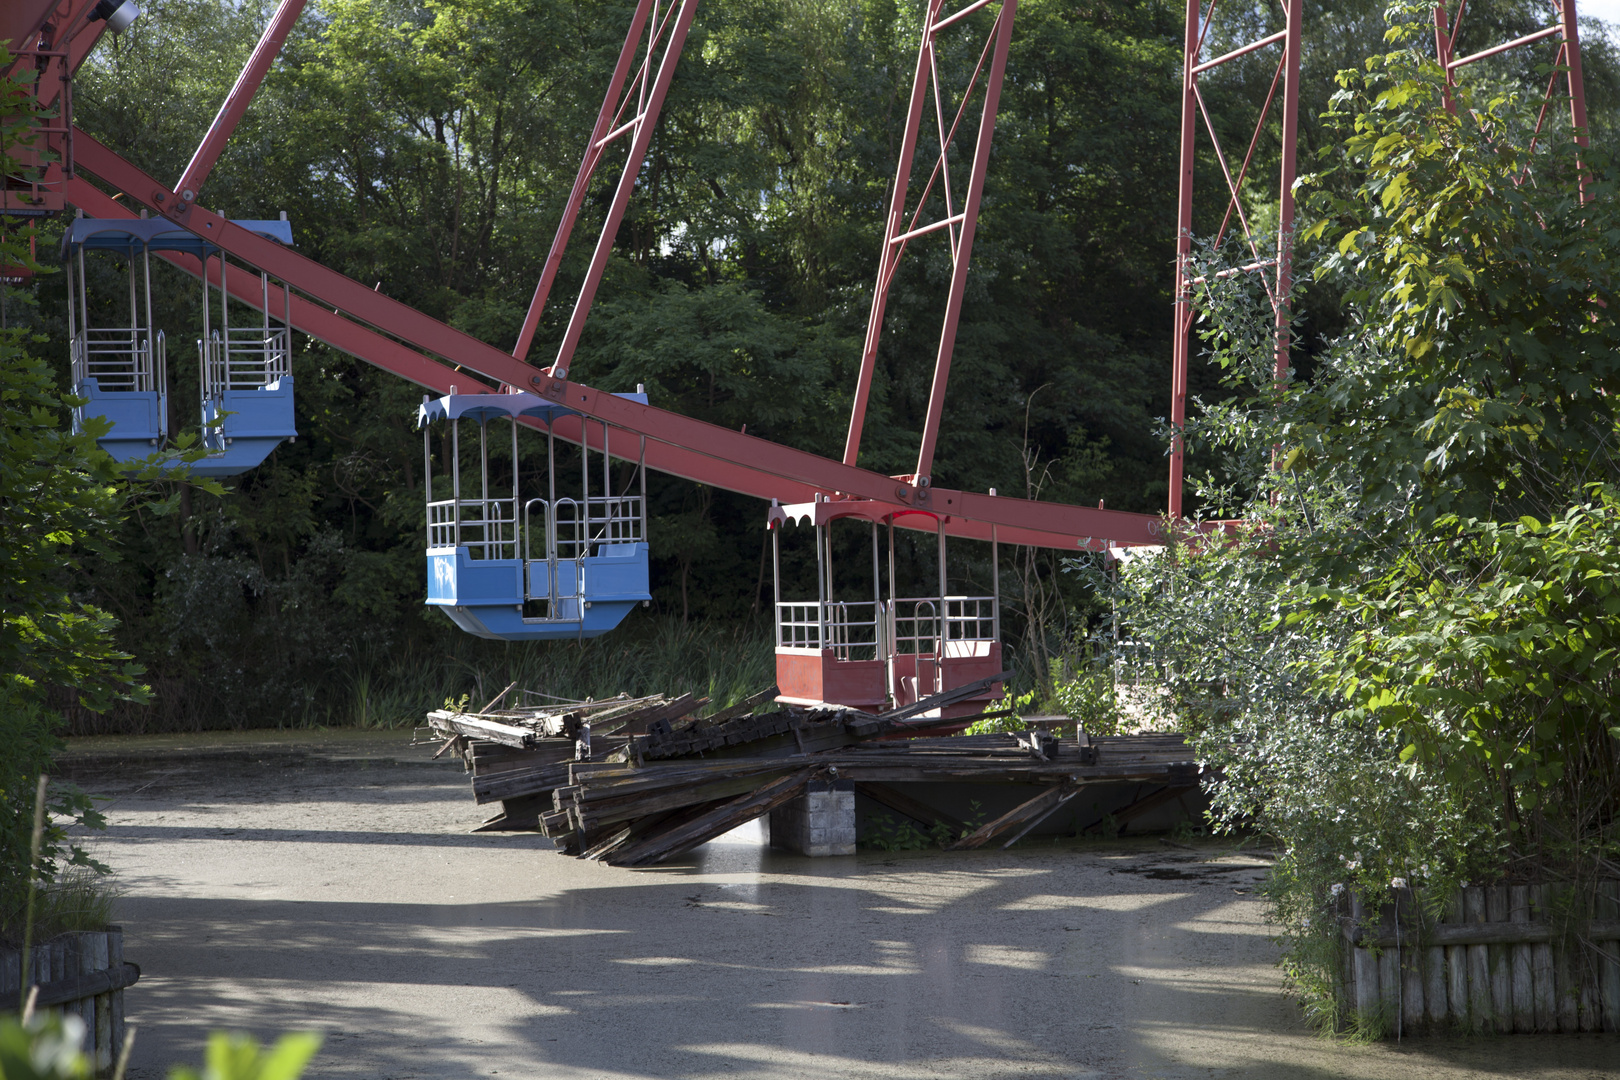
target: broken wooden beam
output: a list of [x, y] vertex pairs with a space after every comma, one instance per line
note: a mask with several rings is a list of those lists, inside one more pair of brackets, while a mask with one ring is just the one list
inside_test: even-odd
[[1012, 833], [1012, 838], [1003, 845], [1007, 847], [1079, 793], [1081, 785], [1077, 779], [1071, 777], [1053, 785], [1038, 795], [970, 833], [948, 846], [947, 850], [971, 850]]
[[605, 859], [615, 850], [657, 831], [668, 831], [708, 813], [726, 801], [722, 800], [703, 802], [658, 814], [653, 814], [630, 823], [622, 830], [614, 834], [612, 843], [603, 842], [585, 853], [580, 857], [600, 860]]
[[[727, 777], [700, 784], [689, 784], [648, 794], [612, 799], [577, 800], [572, 812], [575, 825], [590, 832], [621, 821], [633, 820], [650, 814], [677, 809], [697, 802], [710, 801], [749, 793], [759, 788], [772, 773], [750, 772], [743, 775]], [[781, 771], [791, 771], [791, 764]]]
[[459, 734], [484, 739], [520, 749], [530, 747], [538, 736], [530, 729], [467, 714], [444, 710], [434, 710], [427, 715], [435, 727], [441, 726]]
[[657, 833], [611, 854], [606, 861], [618, 866], [643, 866], [663, 862], [770, 811], [803, 793], [814, 769], [805, 768], [779, 778], [749, 794], [721, 804], [708, 812], [675, 828]]
[[937, 708], [943, 708], [972, 697], [997, 682], [1004, 682], [1012, 678], [1014, 674], [1010, 669], [993, 676], [984, 678], [922, 699], [908, 706], [879, 714], [873, 719], [892, 723], [925, 713]]
[[780, 692], [779, 687], [774, 684], [768, 688], [745, 698], [741, 701], [718, 711], [710, 716], [697, 719], [692, 722], [693, 726], [700, 728], [719, 725], [750, 713], [759, 706], [775, 698]]
[[687, 693], [670, 702], [647, 706], [598, 725], [593, 722], [593, 734], [610, 734], [633, 735], [645, 732], [650, 724], [676, 719], [702, 706], [708, 699], [699, 699], [694, 693]]
[[1114, 812], [1114, 818], [1122, 827], [1133, 819], [1158, 807], [1197, 790], [1197, 784], [1170, 784], [1149, 795], [1139, 799], [1126, 807]]
[[1185, 783], [1185, 777], [1168, 776], [1169, 782], [1146, 795], [1135, 799], [1124, 807], [1103, 815], [1079, 830], [1083, 833], [1099, 826], [1112, 816], [1119, 833], [1123, 833], [1131, 820], [1183, 795], [1197, 790], [1197, 783]]
[[480, 804], [542, 794], [568, 783], [570, 762], [563, 761], [550, 763], [532, 769], [510, 769], [483, 776], [475, 776], [473, 782], [474, 801]]
[[966, 824], [958, 819], [886, 784], [856, 781], [853, 786], [857, 793], [911, 818], [929, 828], [941, 823], [947, 828], [951, 837], [959, 838], [968, 834], [970, 830]]

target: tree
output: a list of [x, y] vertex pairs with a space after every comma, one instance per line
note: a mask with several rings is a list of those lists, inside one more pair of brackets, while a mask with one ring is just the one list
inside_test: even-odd
[[[837, 455], [847, 417], [922, 13], [919, 0], [865, 0], [785, 5], [731, 0], [700, 6], [574, 367], [579, 379], [617, 391], [643, 383], [659, 405], [806, 449]], [[940, 484], [1024, 491], [1027, 460], [1056, 464], [1046, 498], [1148, 512], [1163, 504], [1164, 448], [1151, 423], [1167, 410], [1181, 8], [1162, 0], [1024, 0], [1010, 55], [937, 460]], [[504, 349], [513, 343], [621, 41], [628, 11], [618, 0], [326, 0], [308, 7], [209, 179], [203, 202], [242, 217], [290, 212], [300, 251]], [[178, 520], [132, 515], [120, 534], [124, 563], [88, 569], [91, 597], [120, 616], [122, 640], [148, 666], [165, 708], [118, 720], [179, 725], [284, 723], [344, 713], [352, 673], [372, 656], [495, 656], [422, 609], [419, 445], [410, 418], [421, 391], [320, 344], [300, 339], [294, 353], [300, 438], [252, 473], [229, 481], [230, 501], [197, 494]], [[107, 38], [79, 70], [74, 119], [157, 176], [178, 176], [272, 9], [268, 1], [163, 0], [116, 41]], [[746, 620], [759, 593], [760, 502], [653, 475], [654, 617], [687, 609], [695, 619]], [[943, 233], [913, 247], [892, 290], [861, 463], [894, 474], [911, 469], [930, 383], [944, 283]], [[1307, 18], [1306, 145], [1322, 145], [1330, 71], [1380, 45], [1374, 0], [1319, 7]], [[616, 176], [605, 167], [589, 192], [530, 356], [543, 364], [561, 337]], [[1273, 53], [1257, 53], [1206, 86], [1212, 119], [1224, 132], [1243, 131], [1270, 84]], [[196, 283], [163, 265], [155, 269], [159, 323], [180, 329], [198, 323]], [[65, 351], [61, 278], [41, 280], [36, 325]], [[1221, 9], [1213, 34], [1225, 33], [1277, 25], [1276, 4]], [[1533, 5], [1527, 0], [1478, 0], [1479, 27], [1514, 31]], [[1310, 349], [1336, 330], [1335, 285], [1311, 292]], [[978, 56], [952, 39], [938, 55], [947, 84], [964, 83]], [[1276, 146], [1263, 138], [1250, 172], [1253, 189], [1275, 175]], [[173, 401], [195, 400], [194, 367], [172, 364]], [[1596, 85], [1615, 67], [1593, 37], [1586, 75]], [[1219, 166], [1207, 153], [1197, 164], [1203, 191], [1222, 188]], [[784, 566], [808, 587], [812, 572], [789, 553]], [[932, 160], [934, 135], [925, 123], [918, 161]], [[1018, 637], [1026, 620], [1010, 609], [1005, 630]], [[701, 536], [703, 557], [677, 540]], [[983, 31], [994, 8], [970, 16]], [[1200, 364], [1193, 385], [1216, 382]]]
[[[96, 826], [101, 822], [87, 797], [69, 787], [58, 788], [48, 805], [51, 821], [39, 865], [30, 856], [37, 779], [59, 747], [60, 719], [46, 706], [47, 689], [71, 686], [89, 707], [103, 707], [115, 697], [137, 695], [139, 670], [113, 642], [114, 621], [105, 612], [72, 597], [71, 572], [85, 551], [106, 555], [124, 502], [109, 458], [96, 448], [93, 432], [75, 433], [65, 428], [68, 407], [47, 364], [30, 354], [28, 333], [5, 328], [0, 331], [0, 748], [0, 935], [19, 933], [31, 877], [53, 878], [64, 858], [75, 865], [90, 862], [81, 847], [66, 848], [63, 821]], [[19, 232], [8, 227], [0, 236], [0, 262], [15, 265], [28, 262], [28, 248]], [[12, 88], [0, 81], [0, 94]]]
[[[30, 854], [37, 782], [60, 745], [61, 718], [47, 703], [50, 691], [69, 692], [84, 707], [99, 711], [117, 699], [142, 700], [148, 691], [138, 681], [143, 670], [116, 644], [113, 616], [82, 598], [84, 562], [118, 560], [118, 530], [134, 498], [155, 514], [172, 510], [174, 500], [154, 497], [153, 482], [185, 476], [184, 465], [201, 455], [193, 441], [184, 439], [125, 473], [95, 443], [109, 429], [106, 420], [88, 417], [82, 427], [69, 424], [70, 410], [83, 401], [64, 394], [51, 367], [31, 351], [46, 338], [25, 328], [0, 327], [0, 749], [0, 935], [17, 930], [31, 877], [51, 881], [63, 864], [94, 865], [82, 848], [66, 843], [66, 824], [101, 826], [89, 798], [70, 785], [58, 785], [49, 800], [47, 832], [38, 864]], [[0, 82], [0, 160], [9, 162], [12, 145], [31, 145], [42, 118], [21, 84], [8, 76]], [[0, 265], [24, 266], [37, 273], [46, 272], [30, 255], [31, 229], [16, 218], [0, 216]], [[0, 71], [10, 59], [0, 47]]]
[[1127, 568], [1117, 598], [1159, 707], [1191, 731], [1219, 770], [1213, 815], [1228, 828], [1254, 823], [1283, 847], [1271, 889], [1290, 947], [1291, 970], [1312, 1003], [1332, 1019], [1339, 891], [1355, 886], [1376, 906], [1395, 879], [1423, 882], [1438, 904], [1459, 881], [1531, 876], [1583, 887], [1620, 869], [1620, 731], [1615, 704], [1620, 692], [1620, 472], [1612, 450], [1620, 433], [1615, 168], [1607, 154], [1565, 141], [1530, 149], [1524, 100], [1459, 87], [1455, 115], [1444, 106], [1442, 72], [1420, 49], [1425, 24], [1397, 17], [1391, 27], [1397, 49], [1344, 76], [1334, 111], [1345, 126], [1331, 168], [1304, 181], [1316, 219], [1305, 236], [1329, 241], [1313, 269], [1346, 296], [1347, 332], [1327, 342], [1311, 376], [1273, 385], [1271, 305], [1214, 253], [1200, 270], [1202, 335], [1237, 396], [1206, 406], [1187, 434], [1220, 461], [1203, 488], [1210, 507], [1245, 518], [1237, 533], [1211, 532]]

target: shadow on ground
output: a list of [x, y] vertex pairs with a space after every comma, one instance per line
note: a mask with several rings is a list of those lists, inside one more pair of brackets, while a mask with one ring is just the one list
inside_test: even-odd
[[1620, 1045], [1613, 1037], [1521, 1037], [1357, 1048], [1310, 1035], [1283, 994], [1262, 906], [1251, 892], [1265, 865], [1242, 850], [1170, 848], [1152, 840], [1086, 845], [1044, 843], [1007, 852], [877, 854], [819, 861], [770, 851], [746, 828], [670, 867], [636, 872], [558, 857], [540, 837], [467, 835], [480, 816], [455, 769], [302, 761], [297, 768], [234, 764], [215, 775], [207, 765], [103, 764], [80, 781], [121, 796], [99, 853], [122, 871], [127, 950], [145, 972], [127, 1005], [139, 1028], [134, 1077], [159, 1077], [168, 1061], [197, 1060], [208, 1028], [322, 1031], [327, 1041], [312, 1075], [354, 1077], [724, 1077], [796, 1078], [1613, 1076]]

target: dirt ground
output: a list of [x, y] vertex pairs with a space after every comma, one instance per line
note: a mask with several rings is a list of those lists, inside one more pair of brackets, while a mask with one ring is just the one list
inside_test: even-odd
[[469, 835], [480, 817], [458, 766], [432, 762], [400, 732], [74, 741], [67, 772], [90, 790], [114, 797], [98, 853], [119, 870], [127, 954], [144, 972], [126, 1000], [136, 1037], [133, 1078], [159, 1078], [172, 1061], [197, 1061], [209, 1029], [320, 1031], [326, 1038], [312, 1077], [808, 1078], [1355, 1077], [1620, 1077], [1620, 1037], [1524, 1036], [1350, 1047], [1311, 1035], [1286, 997], [1254, 884], [1266, 872], [1262, 860], [1225, 846], [1186, 851], [1149, 838], [1103, 844], [1043, 843], [1006, 852], [886, 854], [815, 860], [767, 850], [756, 827], [735, 832], [675, 865], [640, 872], [562, 858], [538, 835]]

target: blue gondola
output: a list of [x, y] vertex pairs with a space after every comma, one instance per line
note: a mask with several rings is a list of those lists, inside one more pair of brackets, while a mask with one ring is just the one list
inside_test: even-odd
[[[576, 418], [583, 433], [590, 421], [576, 412], [529, 393], [452, 395], [424, 400], [417, 417], [423, 432], [428, 541], [427, 556], [428, 604], [441, 608], [458, 626], [479, 637], [503, 640], [536, 640], [595, 637], [617, 626], [636, 604], [649, 600], [649, 552], [646, 537], [644, 439], [639, 445], [639, 493], [614, 495], [611, 488], [611, 430], [602, 424], [602, 465], [598, 491], [593, 492], [589, 448], [582, 446], [579, 496], [559, 496], [552, 427], [560, 418]], [[538, 418], [547, 428], [546, 496], [524, 499], [520, 487], [518, 422], [518, 417]], [[511, 494], [491, 493], [488, 426], [504, 418], [511, 434]], [[460, 437], [461, 421], [475, 421], [479, 435], [477, 498], [463, 498]], [[441, 419], [451, 424], [445, 464], [451, 487], [449, 499], [434, 499], [432, 424]], [[639, 392], [620, 396], [645, 404], [646, 395]]]
[[[203, 336], [198, 342], [201, 413], [207, 457], [192, 465], [192, 471], [203, 476], [233, 476], [259, 465], [281, 441], [295, 437], [289, 329], [269, 323], [269, 276], [259, 272], [264, 312], [259, 326], [232, 327], [229, 322], [227, 262], [219, 248], [163, 219], [78, 219], [73, 220], [63, 239], [63, 259], [70, 261], [68, 306], [74, 394], [89, 400], [74, 413], [80, 430], [87, 416], [100, 416], [113, 426], [97, 443], [117, 461], [126, 462], [150, 455], [168, 440], [167, 336], [153, 325], [151, 290], [151, 252], [176, 252], [207, 262], [218, 257], [221, 326], [211, 327], [211, 290], [205, 276], [203, 286]], [[124, 256], [130, 268], [128, 325], [94, 328], [90, 323], [84, 263], [85, 251], [106, 251]], [[291, 246], [293, 233], [287, 220], [243, 221], [236, 224], [261, 236]], [[290, 289], [282, 284], [284, 306], [290, 301]]]

